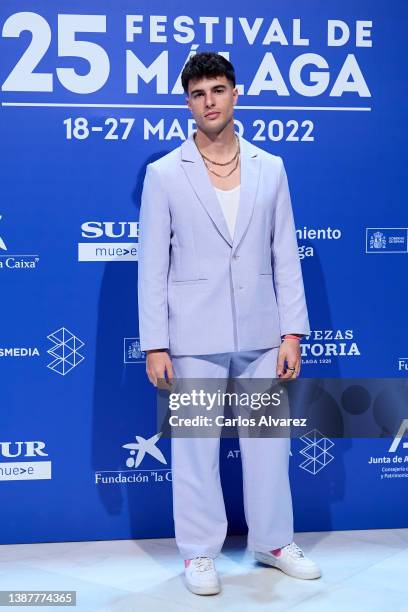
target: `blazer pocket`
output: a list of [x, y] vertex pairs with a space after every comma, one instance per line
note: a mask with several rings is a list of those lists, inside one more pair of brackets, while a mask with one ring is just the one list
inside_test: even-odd
[[208, 281], [208, 279], [191, 279], [187, 280], [172, 280], [170, 284], [177, 285], [201, 284], [209, 282]]

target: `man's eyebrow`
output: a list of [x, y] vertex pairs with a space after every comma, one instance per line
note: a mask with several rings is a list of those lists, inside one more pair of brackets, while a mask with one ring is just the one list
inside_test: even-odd
[[[205, 90], [201, 89], [195, 89], [190, 92], [190, 95], [193, 95], [195, 93], [202, 92]], [[226, 87], [225, 84], [221, 83], [221, 84], [214, 85], [211, 89], [213, 90], [213, 89], [221, 87], [225, 88]]]

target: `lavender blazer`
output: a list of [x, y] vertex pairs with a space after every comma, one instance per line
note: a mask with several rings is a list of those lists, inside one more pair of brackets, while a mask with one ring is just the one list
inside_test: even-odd
[[241, 183], [239, 208], [233, 240], [201, 156], [191, 135], [183, 144], [158, 160], [148, 165], [144, 182], [139, 219], [138, 286], [139, 329], [141, 350], [168, 348], [173, 355], [196, 355], [269, 348], [280, 345], [284, 333], [310, 334], [310, 330], [288, 182], [282, 159], [259, 148], [240, 136], [241, 154]]

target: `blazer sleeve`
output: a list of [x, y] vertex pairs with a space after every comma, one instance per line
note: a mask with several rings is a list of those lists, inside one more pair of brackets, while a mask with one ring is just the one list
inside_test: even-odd
[[299, 257], [296, 233], [290, 194], [287, 176], [282, 158], [277, 155], [279, 162], [279, 174], [275, 212], [274, 233], [272, 243], [272, 263], [274, 275], [274, 284], [280, 322], [281, 335], [293, 333], [310, 335], [310, 331], [301, 266]]
[[139, 219], [138, 262], [138, 306], [140, 347], [142, 351], [153, 349], [169, 348], [167, 282], [170, 257], [170, 244], [171, 222], [167, 195], [162, 185], [158, 170], [150, 163], [147, 167], [142, 192]]

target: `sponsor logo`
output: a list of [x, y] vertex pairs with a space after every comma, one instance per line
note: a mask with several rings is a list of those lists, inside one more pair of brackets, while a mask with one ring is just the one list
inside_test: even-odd
[[366, 253], [408, 253], [408, 228], [366, 228]]
[[301, 349], [302, 364], [332, 364], [333, 358], [342, 357], [355, 357], [361, 355], [359, 348], [354, 338], [354, 333], [352, 329], [340, 330], [327, 329], [329, 330], [313, 330], [309, 336], [303, 338], [300, 345]]
[[[0, 234], [0, 270], [4, 269], [15, 270], [32, 269], [36, 269], [37, 265], [39, 261], [39, 256], [36, 254], [14, 254], [9, 252], [4, 239]], [[2, 217], [0, 214], [0, 221]]]
[[129, 456], [126, 461], [126, 466], [130, 468], [139, 466], [143, 459], [146, 453], [150, 455], [162, 463], [167, 464], [167, 462], [162, 453], [157, 447], [156, 444], [161, 435], [161, 431], [150, 438], [146, 439], [141, 436], [135, 436], [136, 442], [124, 444], [123, 447], [129, 450]]
[[140, 338], [124, 338], [124, 363], [145, 363], [145, 353], [140, 348]]
[[51, 461], [44, 461], [42, 457], [48, 457], [48, 453], [45, 450], [45, 443], [41, 441], [20, 441], [16, 442], [4, 441], [0, 443], [0, 481], [23, 480], [51, 479]]
[[369, 456], [367, 464], [377, 470], [377, 474], [380, 480], [393, 480], [401, 478], [408, 478], [408, 419], [404, 419], [388, 450], [388, 454], [381, 456]]
[[[64, 376], [75, 367], [84, 360], [84, 356], [80, 353], [80, 349], [85, 345], [81, 340], [66, 328], [63, 327], [50, 333], [46, 338], [54, 345], [46, 352], [54, 358], [51, 362], [46, 367]], [[20, 347], [0, 346], [0, 358], [31, 358], [40, 356], [40, 350], [36, 347]]]
[[[167, 465], [167, 461], [163, 453], [157, 445], [163, 432], [159, 432], [148, 438], [138, 435], [135, 436], [134, 441], [123, 444], [122, 448], [128, 451], [127, 455], [124, 460], [126, 469], [118, 470], [99, 470], [95, 471], [95, 485], [106, 485], [122, 483], [130, 483], [134, 484], [147, 483], [162, 483], [171, 482], [172, 478], [172, 471], [169, 467], [161, 468], [157, 467], [157, 463]], [[140, 468], [141, 463], [149, 465], [149, 467]]]
[[79, 350], [85, 345], [82, 341], [70, 331], [63, 327], [51, 333], [47, 337], [54, 346], [46, 351], [55, 359], [47, 365], [48, 368], [61, 375], [64, 376], [84, 360], [84, 356], [79, 353]]
[[137, 261], [138, 257], [138, 243], [134, 240], [138, 238], [139, 222], [131, 222], [119, 221], [115, 222], [107, 221], [87, 221], [82, 224], [81, 229], [81, 235], [84, 240], [78, 243], [78, 261]]
[[307, 458], [298, 466], [302, 469], [314, 475], [315, 475], [330, 463], [335, 458], [332, 454], [328, 452], [335, 444], [328, 438], [324, 436], [316, 429], [314, 429], [299, 438], [305, 444], [304, 448], [300, 450], [300, 453]]

